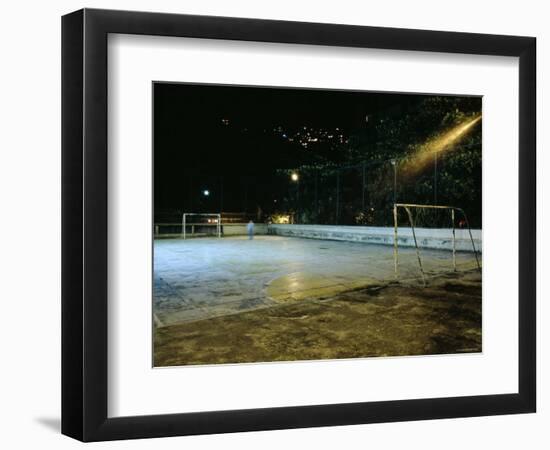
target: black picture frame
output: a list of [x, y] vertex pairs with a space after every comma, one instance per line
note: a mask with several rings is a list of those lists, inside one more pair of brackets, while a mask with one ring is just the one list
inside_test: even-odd
[[[234, 18], [84, 9], [62, 17], [62, 433], [83, 441], [93, 441], [308, 427], [464, 417], [536, 412], [536, 222], [536, 38], [529, 37], [477, 34]], [[107, 414], [108, 385], [107, 374], [107, 192], [107, 37], [109, 33], [183, 37], [383, 49], [508, 56], [519, 57], [519, 289], [518, 294], [519, 322], [519, 392], [494, 395], [286, 407], [109, 418]]]

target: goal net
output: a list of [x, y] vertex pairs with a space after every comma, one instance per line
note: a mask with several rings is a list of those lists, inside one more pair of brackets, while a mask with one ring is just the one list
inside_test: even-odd
[[184, 213], [182, 219], [182, 235], [183, 239], [187, 239], [188, 237], [203, 236], [216, 236], [221, 239], [221, 214], [215, 213]]
[[[415, 257], [420, 275], [424, 284], [428, 275], [427, 258], [424, 254], [429, 250], [443, 250], [448, 252], [449, 256], [448, 261], [450, 270], [456, 271], [458, 266], [457, 254], [465, 255], [462, 259], [467, 262], [473, 263], [475, 259], [475, 267], [480, 270], [481, 266], [478, 252], [479, 243], [476, 248], [475, 240], [465, 211], [461, 208], [450, 206], [415, 204], [396, 203], [393, 207], [394, 229], [394, 267], [396, 279], [400, 276], [400, 260], [399, 247], [414, 247]], [[445, 258], [440, 251], [435, 261], [437, 265], [445, 264]]]

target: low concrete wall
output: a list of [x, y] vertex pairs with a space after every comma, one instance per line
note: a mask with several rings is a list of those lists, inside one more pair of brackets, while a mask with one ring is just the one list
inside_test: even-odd
[[[273, 224], [268, 226], [268, 234], [315, 239], [324, 239], [390, 245], [394, 245], [394, 228], [388, 227], [342, 226], [320, 225], [285, 225]], [[414, 228], [418, 244], [421, 248], [443, 249], [452, 250], [452, 229], [445, 229]], [[456, 241], [456, 250], [461, 251], [473, 252], [472, 243], [467, 229], [455, 229]], [[398, 232], [398, 242], [400, 246], [415, 247], [411, 227], [399, 227]], [[477, 252], [482, 252], [482, 235], [481, 230], [471, 230]]]
[[[155, 224], [154, 233], [155, 238], [172, 238], [181, 236], [182, 224]], [[231, 224], [222, 224], [222, 236], [230, 236], [247, 235], [247, 223], [235, 223]], [[217, 230], [215, 226], [202, 227], [201, 231], [201, 224], [196, 224], [195, 227], [196, 234], [191, 233], [188, 225], [187, 230], [187, 237], [189, 238], [208, 235], [216, 236]], [[254, 235], [264, 235], [268, 234], [268, 229], [267, 224], [255, 224], [254, 231]], [[208, 233], [203, 232], [207, 229]]]

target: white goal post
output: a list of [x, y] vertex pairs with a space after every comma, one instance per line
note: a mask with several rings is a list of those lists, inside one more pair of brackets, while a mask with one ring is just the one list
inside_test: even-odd
[[[184, 213], [182, 219], [182, 235], [183, 239], [187, 239], [187, 234], [186, 230], [187, 226], [191, 226], [191, 235], [193, 235], [195, 230], [196, 226], [216, 226], [216, 233], [218, 238], [221, 238], [221, 214], [217, 213]], [[213, 218], [206, 222], [188, 222], [188, 216], [199, 216], [209, 218], [207, 217]]]
[[432, 205], [415, 204], [395, 203], [393, 207], [394, 225], [394, 266], [395, 276], [397, 279], [399, 272], [398, 243], [398, 209], [403, 208], [406, 212], [409, 220], [409, 224], [411, 228], [418, 262], [424, 286], [426, 283], [426, 275], [422, 264], [422, 260], [416, 235], [414, 219], [411, 210], [416, 209], [448, 210], [450, 215], [452, 234], [452, 254], [453, 270], [456, 271], [456, 242], [455, 213], [457, 212], [463, 216], [465, 224], [467, 228], [475, 257], [478, 269], [481, 270], [481, 268], [477, 252], [468, 219], [465, 211], [461, 208], [452, 206]]

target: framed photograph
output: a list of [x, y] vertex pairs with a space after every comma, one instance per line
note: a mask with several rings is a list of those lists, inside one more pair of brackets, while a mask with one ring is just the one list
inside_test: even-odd
[[62, 288], [62, 433], [83, 441], [94, 441], [536, 412], [535, 147], [536, 38], [232, 18], [83, 9], [62, 19]]

